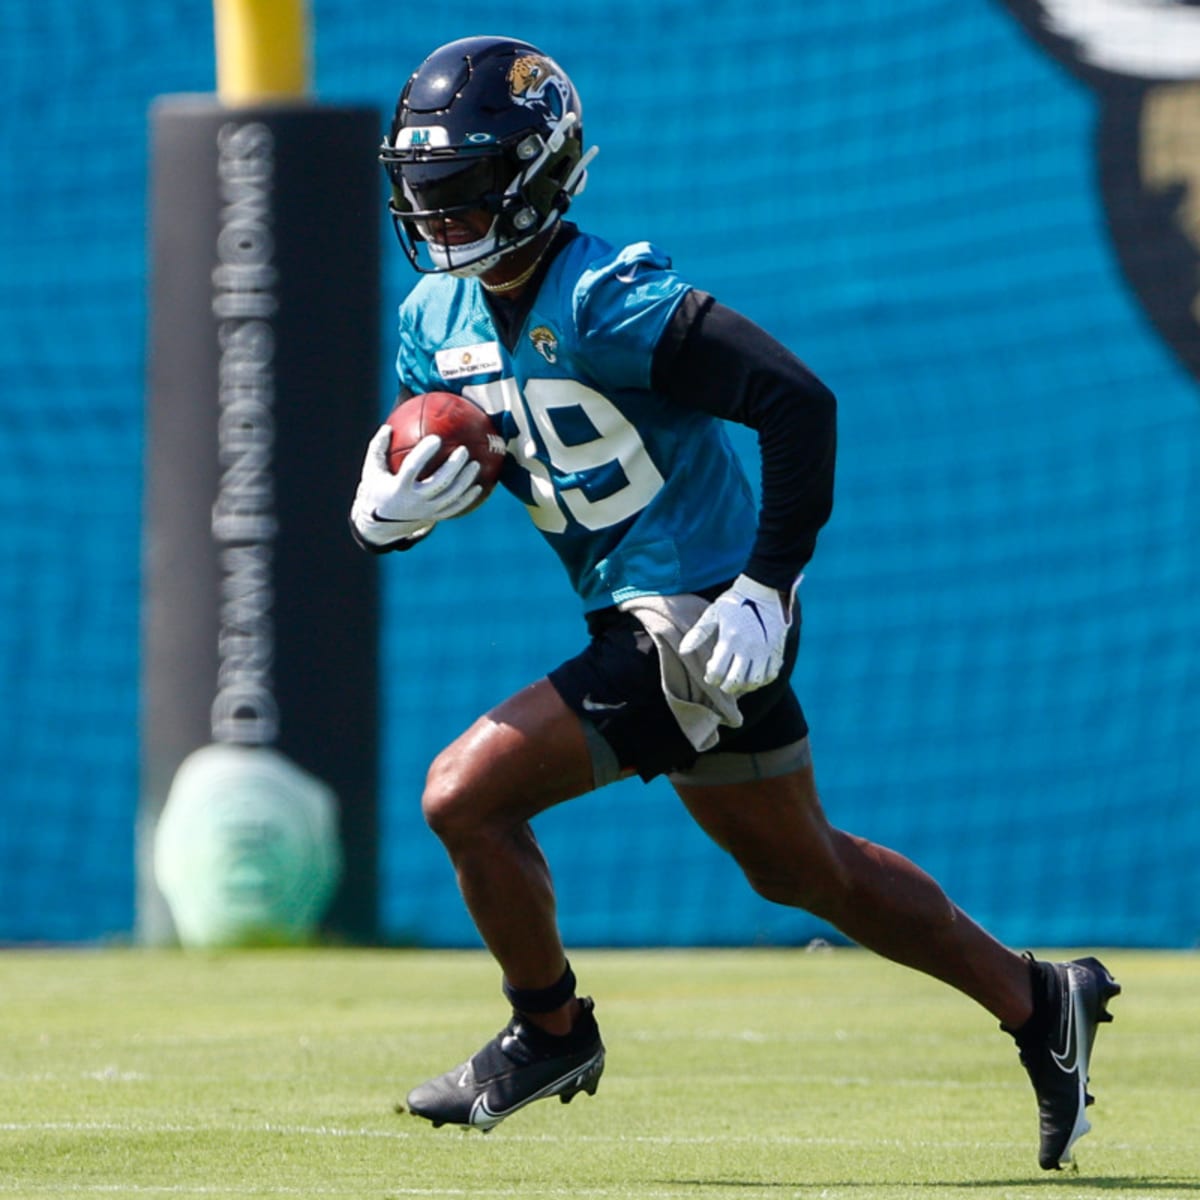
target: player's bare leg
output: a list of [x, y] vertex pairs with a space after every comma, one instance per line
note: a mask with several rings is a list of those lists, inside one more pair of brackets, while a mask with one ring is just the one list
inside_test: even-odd
[[1018, 955], [997, 942], [948, 899], [936, 881], [902, 855], [831, 827], [820, 805], [811, 765], [791, 774], [746, 784], [705, 787], [679, 784], [675, 787], [699, 824], [739, 862], [755, 889], [770, 900], [811, 911], [866, 948], [952, 985], [991, 1011], [1015, 1040], [1038, 1099], [1040, 1166], [1053, 1170], [1070, 1161], [1074, 1143], [1091, 1128], [1085, 1111], [1093, 1099], [1087, 1091], [1090, 1056], [1098, 1025], [1111, 1020], [1107, 1004], [1121, 989], [1101, 963], [1091, 957], [1068, 963], [1042, 962]]
[[422, 806], [427, 821], [447, 849], [466, 905], [484, 941], [503, 970], [508, 994], [528, 997], [505, 1030], [468, 1061], [409, 1093], [408, 1108], [438, 1124], [455, 1122], [486, 1130], [533, 1100], [556, 1094], [565, 1102], [582, 1089], [594, 1093], [604, 1064], [604, 1050], [589, 1001], [576, 998], [557, 924], [555, 898], [549, 870], [527, 821], [535, 814], [593, 788], [591, 757], [581, 726], [548, 681], [542, 680], [512, 697], [481, 718], [435, 759], [429, 771]]
[[935, 880], [899, 853], [836, 829], [826, 820], [810, 765], [789, 774], [748, 783], [707, 786], [677, 784], [675, 788], [700, 826], [739, 863], [756, 892], [775, 902], [804, 909], [830, 923], [855, 942], [883, 956], [940, 979], [973, 998], [1008, 1025], [1021, 1025], [1033, 1010], [1028, 962], [995, 940], [950, 901]]
[[[462, 896], [477, 928], [510, 983], [525, 990], [549, 987], [562, 976], [566, 960], [557, 925], [555, 899], [549, 868], [527, 822], [537, 813], [593, 788], [590, 752], [578, 720], [547, 681], [541, 680], [510, 698], [478, 720], [436, 758], [429, 771], [423, 801], [424, 818], [445, 846], [454, 866]], [[539, 1013], [536, 1020], [551, 1032], [567, 1032], [572, 1013]]]

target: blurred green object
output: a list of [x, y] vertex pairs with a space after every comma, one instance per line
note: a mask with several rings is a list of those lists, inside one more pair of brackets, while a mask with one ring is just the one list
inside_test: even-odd
[[338, 839], [336, 797], [326, 785], [271, 748], [213, 744], [194, 752], [182, 764], [173, 783], [155, 837], [155, 876], [171, 910], [180, 942], [187, 947], [204, 947], [301, 942], [312, 937], [341, 875], [342, 857]]

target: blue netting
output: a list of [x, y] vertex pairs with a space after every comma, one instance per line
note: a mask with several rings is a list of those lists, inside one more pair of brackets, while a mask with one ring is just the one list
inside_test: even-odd
[[[838, 507], [805, 582], [805, 647], [798, 673], [826, 803], [836, 822], [916, 856], [974, 914], [1010, 942], [1194, 944], [1200, 929], [1195, 863], [1200, 857], [1200, 391], [1122, 274], [1103, 199], [1095, 131], [1106, 99], [1052, 58], [1000, 3], [903, 0], [695, 6], [661, 0], [595, 0], [562, 10], [514, 0], [502, 24], [562, 60], [585, 98], [588, 135], [603, 147], [577, 215], [612, 240], [652, 238], [685, 274], [785, 339], [831, 383], [842, 401]], [[0, 939], [87, 938], [126, 932], [133, 923], [145, 270], [146, 109], [155, 94], [212, 90], [211, 6], [204, 0], [163, 5], [0, 0], [0, 263], [0, 679], [0, 754], [5, 792], [0, 829]], [[456, 945], [475, 942], [440, 850], [421, 822], [417, 802], [426, 760], [477, 713], [575, 650], [583, 629], [558, 568], [516, 504], [503, 497], [386, 567], [382, 914], [389, 936]], [[562, 922], [573, 944], [795, 940], [820, 931], [809, 919], [757, 901], [663, 785], [624, 784], [550, 814], [537, 827], [560, 880]], [[323, 0], [315, 4], [317, 84], [322, 98], [390, 105], [408, 70], [436, 43], [498, 27], [492, 6], [468, 1], [441, 15]], [[387, 247], [388, 314], [412, 280], [397, 250]]]

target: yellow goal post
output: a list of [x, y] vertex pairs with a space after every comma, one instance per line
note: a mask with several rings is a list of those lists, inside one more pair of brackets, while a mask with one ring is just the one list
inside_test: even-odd
[[311, 81], [310, 20], [308, 0], [214, 0], [214, 25], [217, 69], [217, 94], [222, 103], [232, 106], [252, 104], [262, 101], [306, 97]]

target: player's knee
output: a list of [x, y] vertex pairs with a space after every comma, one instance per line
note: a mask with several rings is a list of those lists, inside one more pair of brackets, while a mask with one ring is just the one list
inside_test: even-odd
[[423, 817], [431, 830], [444, 842], [448, 843], [463, 836], [473, 822], [469, 799], [471, 793], [464, 770], [453, 753], [443, 752], [432, 763], [427, 773], [421, 804]]
[[742, 864], [747, 881], [757, 894], [774, 903], [801, 909], [819, 916], [829, 916], [841, 910], [852, 885], [849, 876], [836, 858], [765, 864]]
[[791, 872], [767, 871], [749, 869], [744, 872], [749, 884], [758, 895], [774, 903], [791, 907], [801, 908], [810, 911], [816, 894], [803, 877]]
[[426, 823], [450, 851], [465, 850], [480, 842], [508, 835], [526, 822], [526, 800], [523, 792], [516, 792], [506, 784], [504, 772], [498, 772], [490, 759], [453, 744], [440, 753], [429, 767], [422, 796], [422, 812]]
[[774, 903], [787, 905], [793, 907], [803, 907], [801, 900], [802, 891], [797, 880], [749, 869], [743, 872], [749, 884], [758, 895]]

